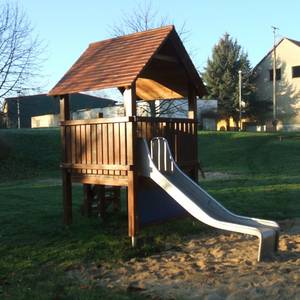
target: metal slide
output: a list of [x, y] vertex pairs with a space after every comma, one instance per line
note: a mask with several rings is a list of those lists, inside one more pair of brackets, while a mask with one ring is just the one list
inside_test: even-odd
[[258, 261], [264, 260], [278, 249], [279, 232], [280, 228], [276, 222], [272, 221], [245, 217], [234, 214], [229, 211], [179, 169], [174, 160], [170, 151], [168, 143], [165, 138], [157, 137], [151, 140], [151, 154], [146, 141], [143, 139], [138, 139], [139, 175], [150, 178], [165, 191], [179, 204], [194, 217], [200, 221], [206, 224], [216, 228], [255, 236], [259, 238]]

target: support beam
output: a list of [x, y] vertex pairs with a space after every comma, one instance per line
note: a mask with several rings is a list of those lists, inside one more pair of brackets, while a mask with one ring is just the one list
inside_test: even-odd
[[125, 115], [128, 116], [136, 116], [136, 84], [135, 82], [131, 85], [133, 86], [127, 87], [124, 91], [123, 96], [125, 111]]
[[[72, 185], [71, 176], [70, 172], [66, 169], [62, 169], [62, 173], [63, 195], [63, 208], [64, 212], [63, 217], [63, 221], [66, 226], [72, 223]], [[60, 96], [60, 121], [65, 121], [70, 119], [69, 99], [69, 95]], [[62, 163], [67, 163], [67, 157], [66, 144], [69, 142], [66, 139], [65, 127], [61, 125], [61, 134], [62, 156]]]
[[197, 105], [196, 94], [195, 90], [191, 84], [189, 84], [188, 91], [188, 118], [191, 119], [197, 120]]
[[179, 63], [178, 59], [174, 56], [160, 54], [156, 54], [155, 56], [154, 54], [154, 59], [156, 59], [169, 62], [176, 63], [178, 64]]
[[[127, 159], [128, 161], [128, 165], [132, 166], [132, 169], [128, 171], [128, 194], [127, 198], [128, 200], [128, 233], [132, 240], [135, 240], [138, 229], [137, 218], [137, 176], [136, 171], [134, 167], [136, 163], [136, 144], [137, 132], [136, 123], [134, 119], [127, 123], [127, 133], [128, 149], [127, 151], [128, 155]], [[125, 89], [124, 94], [124, 101], [126, 116], [136, 116], [136, 85], [135, 83], [130, 87]]]
[[[195, 127], [193, 128], [194, 132], [194, 144], [192, 147], [193, 151], [192, 149], [193, 160], [198, 161], [198, 151], [197, 126], [197, 106], [196, 91], [192, 84], [190, 83], [189, 82], [188, 91], [188, 119], [192, 119], [196, 122], [191, 125]], [[198, 164], [192, 168], [191, 173], [192, 178], [197, 182], [198, 182]]]

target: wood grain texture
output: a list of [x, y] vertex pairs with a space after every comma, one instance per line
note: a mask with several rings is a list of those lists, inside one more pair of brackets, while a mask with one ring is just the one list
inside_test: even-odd
[[[72, 185], [71, 176], [68, 170], [62, 168], [62, 175], [63, 197], [63, 221], [66, 226], [72, 223]], [[68, 149], [71, 149], [71, 137], [70, 130], [63, 126], [61, 126], [61, 133], [62, 155], [62, 163], [67, 163], [69, 159], [71, 159], [72, 155], [68, 154]], [[60, 120], [63, 121], [70, 119], [69, 99], [69, 95], [64, 95], [60, 97]]]

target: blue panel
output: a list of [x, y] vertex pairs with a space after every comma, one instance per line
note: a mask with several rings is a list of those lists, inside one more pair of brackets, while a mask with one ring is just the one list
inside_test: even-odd
[[138, 186], [138, 195], [137, 206], [139, 217], [140, 224], [142, 225], [164, 221], [184, 215], [186, 212], [180, 205], [161, 188], [156, 184], [153, 181], [144, 179]]

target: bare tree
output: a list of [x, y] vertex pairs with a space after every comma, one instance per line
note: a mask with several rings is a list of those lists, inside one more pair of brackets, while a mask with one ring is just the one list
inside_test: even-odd
[[[154, 28], [165, 26], [171, 23], [173, 23], [168, 16], [160, 16], [159, 11], [154, 8], [151, 0], [147, 0], [138, 3], [134, 10], [129, 13], [124, 12], [123, 17], [120, 21], [109, 28], [110, 35], [117, 37], [123, 35], [148, 30]], [[160, 101], [149, 101], [149, 106], [142, 105], [140, 112], [141, 111], [146, 114], [157, 117], [166, 114], [171, 114], [181, 110], [184, 111], [184, 104], [177, 101], [166, 101], [162, 100]], [[189, 31], [186, 28], [186, 23], [184, 22], [179, 28], [178, 33], [184, 43], [188, 40]]]
[[136, 8], [130, 13], [125, 12], [122, 19], [117, 23], [110, 27], [110, 31], [111, 35], [115, 36], [119, 36], [128, 34], [136, 32], [144, 31], [153, 28], [164, 26], [168, 24], [168, 18], [159, 16], [158, 11], [154, 9], [151, 1], [145, 1], [137, 4]]
[[45, 49], [44, 48], [39, 38], [33, 35], [33, 28], [26, 16], [23, 10], [19, 7], [17, 3], [3, 2], [0, 5], [0, 99], [23, 90], [34, 89], [31, 85], [35, 76], [39, 74], [41, 62], [42, 62], [41, 55]]

